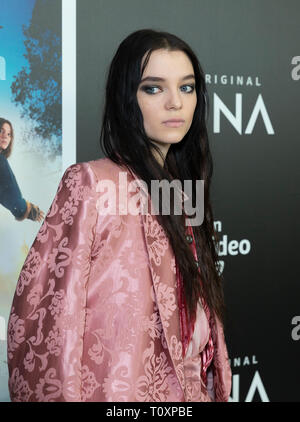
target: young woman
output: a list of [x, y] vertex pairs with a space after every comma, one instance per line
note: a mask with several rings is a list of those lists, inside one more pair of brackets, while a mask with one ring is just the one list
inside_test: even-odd
[[15, 177], [7, 159], [11, 155], [14, 138], [14, 133], [12, 125], [9, 121], [3, 118], [0, 118], [0, 204], [9, 210], [14, 216], [16, 220], [21, 221], [27, 218], [36, 221], [42, 221], [44, 214], [37, 206], [27, 201], [23, 198]]
[[[228, 401], [231, 387], [231, 374], [223, 330], [223, 312], [224, 304], [222, 283], [218, 273], [212, 213], [209, 197], [212, 163], [205, 121], [208, 101], [203, 72], [194, 53], [186, 43], [174, 35], [147, 29], [134, 32], [121, 43], [112, 61], [108, 75], [101, 141], [106, 158], [70, 166], [65, 172], [52, 205], [26, 259], [17, 284], [8, 326], [8, 346], [9, 384], [11, 399], [17, 401]], [[170, 181], [193, 181], [192, 199], [195, 206], [196, 180], [204, 180], [204, 218], [202, 224], [193, 225], [182, 204], [183, 213], [163, 213], [160, 207], [168, 202], [163, 189], [158, 213], [152, 212], [151, 181]], [[172, 205], [178, 198], [170, 188]]]

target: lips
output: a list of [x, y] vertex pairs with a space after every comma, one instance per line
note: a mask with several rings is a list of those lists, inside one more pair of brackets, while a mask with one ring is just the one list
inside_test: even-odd
[[166, 121], [163, 121], [163, 123], [176, 122], [184, 122], [184, 120], [182, 119], [170, 119]]
[[179, 127], [183, 125], [184, 121], [183, 119], [169, 119], [171, 120], [164, 121], [163, 124], [168, 127], [175, 127], [175, 128]]
[[3, 147], [4, 144], [4, 147], [8, 145], [8, 141], [4, 139], [0, 139], [0, 143]]

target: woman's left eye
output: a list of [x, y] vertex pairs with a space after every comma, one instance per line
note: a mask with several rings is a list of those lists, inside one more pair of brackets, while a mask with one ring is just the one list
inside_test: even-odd
[[191, 93], [194, 91], [195, 87], [195, 85], [185, 85], [180, 88], [188, 88], [188, 90], [184, 90], [186, 91], [184, 92]]

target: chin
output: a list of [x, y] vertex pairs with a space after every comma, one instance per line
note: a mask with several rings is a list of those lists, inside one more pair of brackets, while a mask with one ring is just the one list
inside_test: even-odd
[[172, 135], [163, 137], [161, 141], [159, 142], [166, 143], [175, 143], [179, 142], [184, 138], [185, 134], [170, 134]]
[[179, 137], [181, 138], [171, 139], [167, 141], [167, 142], [171, 144], [176, 144], [182, 141], [184, 137]]

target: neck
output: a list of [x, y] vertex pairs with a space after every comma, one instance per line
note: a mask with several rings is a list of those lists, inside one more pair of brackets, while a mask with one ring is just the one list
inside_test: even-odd
[[157, 150], [154, 148], [153, 147], [152, 152], [154, 157], [163, 168], [165, 160], [165, 159], [169, 149], [170, 145], [171, 144], [158, 144], [157, 142], [153, 142], [152, 140], [152, 143], [158, 147], [161, 153], [160, 155]]

